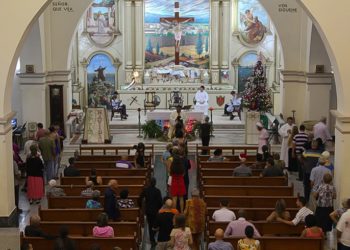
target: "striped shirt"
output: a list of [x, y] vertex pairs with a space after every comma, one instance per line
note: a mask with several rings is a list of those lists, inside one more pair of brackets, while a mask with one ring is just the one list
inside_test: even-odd
[[295, 145], [296, 150], [296, 154], [301, 154], [303, 153], [305, 144], [308, 142], [308, 135], [304, 132], [300, 132], [293, 137], [293, 141]]
[[301, 208], [297, 213], [295, 217], [292, 221], [293, 224], [296, 225], [301, 222], [304, 222], [305, 221], [305, 217], [310, 214], [313, 214], [313, 212], [308, 208], [304, 206], [304, 207]]

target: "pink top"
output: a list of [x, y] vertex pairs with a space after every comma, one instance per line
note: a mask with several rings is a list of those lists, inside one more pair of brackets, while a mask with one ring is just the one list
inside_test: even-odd
[[114, 231], [112, 227], [111, 226], [101, 227], [95, 226], [93, 229], [93, 235], [94, 237], [98, 237], [105, 238], [114, 237]]
[[258, 152], [259, 154], [263, 154], [262, 147], [262, 146], [267, 145], [267, 141], [269, 137], [269, 135], [268, 131], [264, 128], [263, 127], [261, 131], [259, 131], [258, 144]]

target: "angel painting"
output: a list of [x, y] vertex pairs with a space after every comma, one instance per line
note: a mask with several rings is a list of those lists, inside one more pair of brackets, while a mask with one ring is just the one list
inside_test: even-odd
[[257, 15], [254, 16], [254, 9], [252, 8], [250, 9], [246, 9], [243, 14], [241, 11], [240, 15], [241, 33], [244, 40], [249, 44], [256, 44], [262, 41], [267, 31], [267, 27], [262, 23]]

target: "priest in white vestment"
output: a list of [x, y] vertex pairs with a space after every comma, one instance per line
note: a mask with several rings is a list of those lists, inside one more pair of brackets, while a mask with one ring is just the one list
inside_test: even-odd
[[183, 111], [182, 113], [182, 108], [179, 104], [176, 108], [176, 110], [171, 113], [170, 116], [169, 121], [169, 125], [168, 138], [171, 139], [174, 137], [176, 123], [178, 122], [178, 118], [182, 120], [185, 125], [186, 123], [186, 115]]
[[208, 94], [205, 90], [205, 87], [203, 86], [201, 86], [199, 90], [197, 92], [195, 96], [196, 103], [195, 107], [195, 111], [203, 112], [206, 117], [208, 114], [208, 104], [209, 98]]
[[278, 131], [282, 139], [281, 149], [280, 160], [284, 160], [285, 164], [286, 167], [288, 168], [288, 145], [289, 136], [291, 135], [292, 129], [294, 125], [293, 122], [294, 119], [292, 117], [288, 117], [287, 119], [287, 123], [286, 123], [280, 127], [279, 131]]

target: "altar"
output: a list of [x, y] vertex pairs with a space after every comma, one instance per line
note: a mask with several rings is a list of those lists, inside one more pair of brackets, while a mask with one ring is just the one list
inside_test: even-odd
[[[154, 110], [146, 113], [146, 120], [148, 121], [153, 120], [160, 121], [158, 120], [164, 121], [169, 120], [170, 114], [174, 111], [172, 110]], [[187, 119], [190, 120], [202, 121], [204, 116], [203, 112], [193, 111], [181, 111], [186, 114]]]

